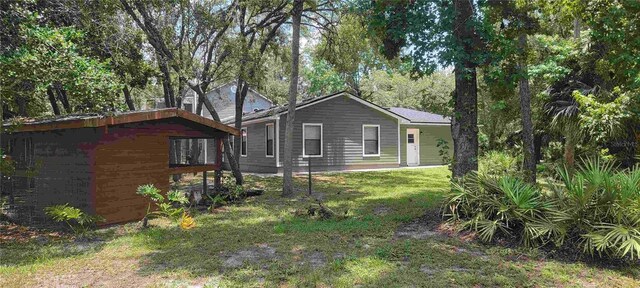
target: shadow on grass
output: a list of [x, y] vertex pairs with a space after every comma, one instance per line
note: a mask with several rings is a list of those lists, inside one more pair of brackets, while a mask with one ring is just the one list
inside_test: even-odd
[[[435, 169], [425, 173], [401, 171], [314, 175], [314, 192], [323, 196], [325, 205], [338, 212], [348, 211], [348, 219], [321, 221], [291, 215], [293, 210], [302, 209], [314, 202], [312, 198], [301, 196], [294, 199], [280, 199], [281, 177], [249, 178], [248, 183], [266, 190], [265, 195], [247, 200], [244, 204], [229, 207], [226, 213], [197, 216], [198, 228], [185, 232], [175, 229], [153, 229], [143, 232], [144, 244], [156, 252], [144, 257], [139, 273], [143, 275], [181, 271], [194, 278], [222, 275], [223, 286], [275, 286], [285, 283], [291, 286], [355, 286], [388, 287], [407, 286], [430, 287], [455, 286], [553, 286], [561, 284], [588, 284], [578, 281], [565, 283], [563, 279], [573, 279], [581, 263], [559, 266], [557, 273], [540, 272], [541, 261], [512, 259], [499, 253], [495, 255], [459, 252], [478, 248], [476, 243], [462, 243], [458, 239], [441, 236], [424, 239], [398, 239], [393, 236], [399, 226], [423, 215], [428, 210], [437, 216], [443, 194], [449, 189], [448, 171]], [[243, 261], [238, 265], [228, 265], [235, 255], [245, 255], [257, 252], [257, 257], [237, 258]], [[294, 178], [298, 191], [305, 191], [307, 183], [305, 176]], [[502, 251], [500, 247], [487, 248]]]
[[0, 265], [11, 266], [18, 266], [34, 264], [40, 262], [72, 257], [92, 253], [96, 253], [102, 250], [106, 243], [105, 241], [81, 241], [59, 240], [46, 243], [40, 243], [33, 241], [26, 243], [8, 243], [0, 245]]

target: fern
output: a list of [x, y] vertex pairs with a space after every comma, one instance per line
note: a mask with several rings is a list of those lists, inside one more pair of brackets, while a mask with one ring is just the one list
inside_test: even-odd
[[44, 209], [45, 214], [57, 222], [65, 222], [70, 229], [76, 234], [83, 235], [91, 229], [96, 223], [104, 221], [104, 219], [97, 215], [90, 215], [85, 213], [81, 210], [77, 208], [70, 206], [67, 202], [67, 204], [50, 206]]

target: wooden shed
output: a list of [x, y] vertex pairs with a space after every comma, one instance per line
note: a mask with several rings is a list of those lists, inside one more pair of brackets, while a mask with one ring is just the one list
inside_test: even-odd
[[[15, 163], [16, 171], [11, 175], [3, 175], [2, 194], [9, 197], [9, 216], [18, 222], [37, 225], [49, 222], [42, 209], [52, 205], [68, 203], [89, 213], [100, 215], [106, 219], [105, 225], [140, 220], [145, 214], [148, 203], [146, 199], [136, 194], [137, 186], [145, 184], [153, 184], [164, 192], [169, 191], [171, 175], [219, 170], [221, 166], [222, 139], [230, 134], [238, 135], [239, 131], [231, 127], [186, 111], [173, 108], [121, 113], [110, 115], [72, 115], [49, 119], [19, 121], [4, 125], [11, 132], [2, 135], [2, 147]], [[204, 151], [197, 161], [184, 161], [184, 157], [170, 157], [170, 146], [186, 141], [196, 141]]]

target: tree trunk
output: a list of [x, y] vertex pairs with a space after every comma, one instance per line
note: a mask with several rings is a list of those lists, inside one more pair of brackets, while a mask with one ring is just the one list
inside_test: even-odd
[[564, 156], [566, 165], [569, 169], [571, 172], [575, 166], [575, 144], [574, 139], [571, 138], [573, 137], [565, 137], [564, 150]]
[[477, 36], [472, 23], [468, 23], [474, 16], [474, 10], [472, 1], [466, 0], [454, 0], [455, 14], [454, 27], [452, 27], [455, 40], [462, 49], [465, 55], [458, 58], [455, 69], [455, 78], [454, 115], [451, 126], [454, 149], [453, 178], [459, 178], [471, 171], [477, 171], [478, 167], [478, 139], [477, 116], [477, 85], [476, 64], [470, 59], [475, 52], [475, 40]]
[[175, 98], [173, 88], [169, 71], [167, 65], [166, 61], [162, 59], [158, 59], [158, 64], [160, 69], [162, 73], [162, 82], [164, 95], [165, 107], [169, 108], [170, 107], [175, 107]]
[[519, 35], [518, 40], [521, 52], [521, 57], [518, 69], [520, 74], [519, 85], [520, 102], [522, 125], [522, 141], [524, 158], [523, 163], [524, 180], [532, 184], [536, 184], [536, 166], [534, 136], [531, 106], [531, 96], [528, 77], [528, 71], [526, 62], [527, 48], [527, 36], [524, 32]]
[[[235, 178], [237, 185], [243, 185], [243, 176], [237, 164], [237, 161], [231, 152], [232, 150], [228, 141], [228, 137], [224, 137], [225, 154], [230, 165], [230, 168]], [[209, 99], [205, 97], [205, 93], [200, 89], [198, 89], [195, 91], [199, 98], [199, 101], [203, 103], [212, 116], [213, 119], [219, 122], [220, 120], [219, 115], [218, 115]]]
[[55, 116], [56, 115], [60, 115], [60, 110], [55, 96], [51, 87], [48, 87], [47, 89], [47, 93], [49, 101], [52, 107]]
[[283, 188], [282, 195], [284, 197], [290, 197], [294, 195], [293, 178], [292, 176], [293, 172], [293, 128], [295, 116], [295, 109], [297, 98], [297, 94], [299, 71], [299, 55], [300, 33], [301, 19], [303, 7], [303, 0], [295, 0], [292, 13], [292, 54], [291, 78], [289, 90], [288, 110], [285, 129], [284, 160]]
[[54, 84], [54, 92], [56, 93], [57, 97], [60, 101], [66, 113], [72, 113], [72, 110], [65, 91], [64, 90], [61, 84], [57, 83], [58, 84]]
[[[239, 130], [242, 128], [243, 106], [248, 90], [248, 85], [245, 81], [238, 77], [235, 98], [235, 118], [234, 127]], [[234, 148], [233, 150], [235, 159], [240, 159], [241, 155], [241, 135], [239, 136], [234, 136]], [[238, 161], [237, 166], [240, 167], [239, 163]]]
[[123, 89], [124, 98], [129, 110], [131, 111], [135, 111], [135, 107], [133, 101], [131, 97], [130, 91], [127, 85], [124, 85]]

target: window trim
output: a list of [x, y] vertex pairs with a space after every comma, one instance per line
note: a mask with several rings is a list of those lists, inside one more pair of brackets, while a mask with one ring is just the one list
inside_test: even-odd
[[[324, 139], [323, 132], [323, 123], [303, 123], [302, 126], [302, 150], [303, 158], [319, 158], [323, 157], [323, 143]], [[306, 152], [306, 147], [305, 130], [306, 126], [319, 126], [320, 128], [320, 155], [307, 155]]]
[[[365, 157], [380, 157], [381, 153], [380, 154], [381, 146], [381, 140], [380, 125], [376, 124], [363, 124], [362, 127], [362, 156]], [[366, 154], [365, 145], [365, 128], [367, 128], [368, 126], [369, 128], [373, 127], [377, 128], [377, 153], [375, 154]]]
[[[275, 128], [274, 123], [266, 123], [265, 126], [265, 156], [269, 158], [274, 158], [275, 156], [275, 139], [276, 137], [275, 132]], [[272, 148], [271, 155], [267, 154], [269, 153], [268, 146], [268, 131], [269, 127], [272, 127], [273, 131], [273, 135], [272, 144], [273, 142]]]
[[[241, 130], [241, 134], [240, 149], [240, 156], [243, 157], [247, 157], [248, 155], [248, 131], [247, 127], [243, 127], [239, 130]], [[242, 153], [244, 149], [245, 154], [242, 154]], [[243, 146], [243, 142], [245, 143]], [[245, 138], [246, 136], [246, 139], [242, 139]], [[243, 132], [244, 130], [244, 134]]]

